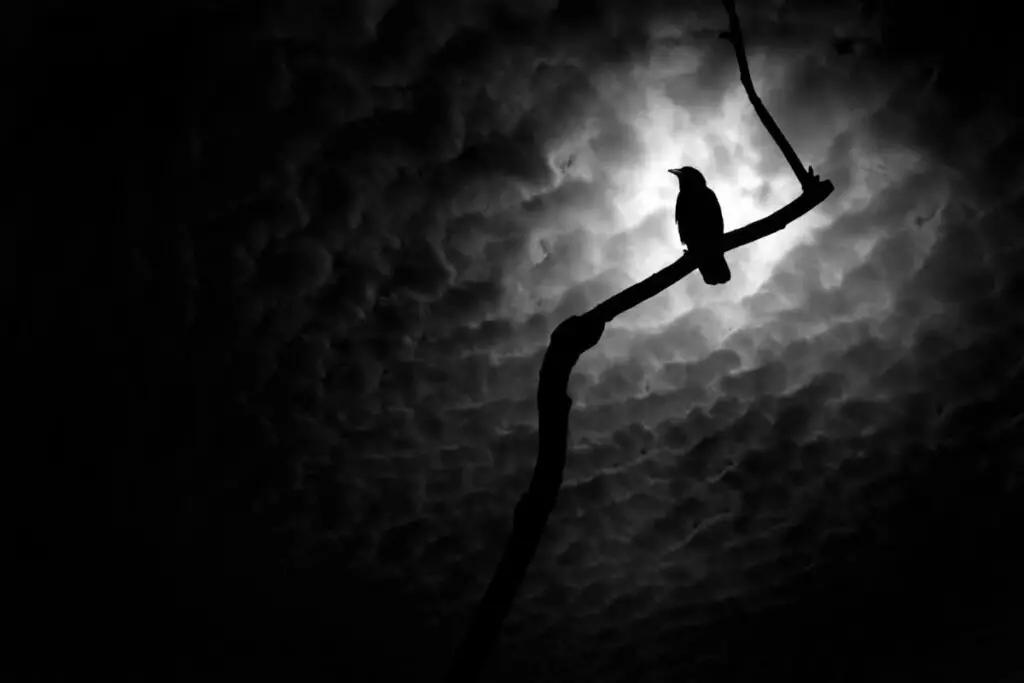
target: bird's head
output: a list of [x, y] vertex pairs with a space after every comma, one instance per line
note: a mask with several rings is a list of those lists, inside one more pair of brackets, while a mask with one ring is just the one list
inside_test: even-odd
[[706, 185], [706, 181], [703, 175], [696, 169], [689, 166], [675, 169], [669, 169], [670, 172], [678, 178], [680, 188], [689, 187], [701, 187]]

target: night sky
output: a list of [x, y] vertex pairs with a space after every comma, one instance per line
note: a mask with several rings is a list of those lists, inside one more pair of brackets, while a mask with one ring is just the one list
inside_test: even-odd
[[[683, 253], [672, 217], [678, 165], [702, 169], [733, 231], [796, 199], [801, 187], [743, 92], [722, 3], [627, 0], [310, 0], [190, 2], [30, 3], [4, 20], [3, 160], [10, 174], [4, 206], [4, 299], [14, 346], [6, 355], [8, 485], [18, 521], [17, 582], [7, 583], [32, 680], [135, 680], [440, 681], [501, 555], [537, 456], [537, 375], [553, 327], [672, 262]], [[1024, 415], [1024, 178], [1019, 24], [990, 3], [738, 1], [756, 90], [803, 162], [837, 187], [829, 199], [781, 232], [726, 254], [734, 279], [711, 288], [696, 273], [609, 323], [600, 342], [580, 359], [570, 381], [569, 455], [557, 503], [482, 682], [1018, 681], [1024, 608]]]

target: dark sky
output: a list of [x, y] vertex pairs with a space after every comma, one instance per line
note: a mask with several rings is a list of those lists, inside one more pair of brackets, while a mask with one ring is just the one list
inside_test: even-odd
[[[136, 680], [438, 681], [499, 558], [536, 458], [536, 379], [551, 329], [679, 257], [670, 166], [699, 166], [722, 202], [728, 231], [769, 213], [799, 195], [799, 184], [745, 99], [720, 2], [501, 0], [290, 2], [34, 3], [6, 18], [2, 155], [15, 180], [4, 203], [6, 308], [14, 322], [8, 372], [10, 481], [25, 534], [13, 593], [26, 601], [21, 631], [41, 680], [58, 680], [60, 671]], [[733, 282], [711, 289], [696, 274], [612, 322], [572, 375], [569, 455], [560, 495], [484, 681], [1012, 681], [1021, 610], [1022, 438], [1024, 251], [1019, 26], [995, 4], [740, 2], [755, 85], [803, 161], [837, 186], [827, 202], [780, 233], [728, 254]]]

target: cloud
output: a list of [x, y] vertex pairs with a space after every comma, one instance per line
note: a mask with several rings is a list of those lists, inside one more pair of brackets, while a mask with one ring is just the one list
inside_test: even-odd
[[[167, 32], [184, 40], [170, 61], [155, 45], [135, 58], [168, 80], [106, 68], [118, 51], [47, 57], [64, 88], [33, 93], [39, 127], [25, 142], [38, 233], [32, 301], [65, 302], [34, 338], [62, 340], [66, 323], [95, 359], [123, 348], [118, 405], [144, 435], [180, 432], [191, 529], [217, 547], [216, 516], [237, 548], [231, 569], [256, 575], [277, 561], [307, 572], [339, 561], [351, 578], [374, 576], [412, 596], [409, 623], [455, 634], [500, 557], [515, 503], [528, 483], [536, 451], [536, 381], [549, 331], [679, 256], [669, 209], [674, 191], [664, 169], [684, 157], [708, 170], [732, 230], [779, 207], [800, 190], [739, 88], [734, 54], [716, 35], [726, 20], [719, 3], [527, 3], [303, 3], [235, 16], [192, 11]], [[877, 531], [876, 521], [914, 500], [903, 483], [958, 448], [987, 454], [965, 466], [968, 478], [997, 463], [1021, 425], [1005, 400], [1020, 382], [1020, 173], [1007, 162], [1021, 137], [1009, 104], [982, 96], [973, 111], [952, 103], [948, 89], [972, 79], [946, 56], [911, 61], [892, 45], [908, 39], [901, 8], [869, 13], [851, 5], [795, 12], [785, 3], [740, 6], [758, 91], [799, 155], [838, 188], [827, 203], [783, 232], [728, 255], [739, 277], [719, 291], [684, 281], [613, 322], [571, 379], [570, 454], [561, 495], [514, 615], [503, 661], [515, 672], [551, 631], [567, 643], [551, 660], [575, 668], [574, 652], [610, 676], [658, 657], [665, 666], [697, 639], [686, 625], [714, 629], [738, 609], [805, 604], [785, 592], [811, 575], [850, 585], [830, 562]], [[659, 631], [660, 642], [626, 643], [630, 625]], [[934, 50], [953, 34], [915, 31], [913, 39]], [[950, 505], [964, 515], [978, 514], [975, 501], [952, 491]], [[92, 96], [120, 117], [112, 124], [86, 106]], [[51, 379], [79, 363], [51, 353]], [[857, 48], [841, 54], [832, 44], [853, 36]], [[147, 288], [130, 286], [134, 272], [147, 272]], [[74, 371], [107, 387], [102, 371]], [[106, 153], [110, 168], [87, 170]]]

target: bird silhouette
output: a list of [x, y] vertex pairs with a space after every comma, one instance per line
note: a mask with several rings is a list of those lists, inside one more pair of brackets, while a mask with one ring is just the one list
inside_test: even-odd
[[679, 180], [679, 191], [676, 202], [675, 217], [681, 241], [695, 260], [706, 284], [713, 285], [727, 283], [731, 278], [731, 273], [724, 256], [723, 238], [724, 234], [724, 221], [720, 205], [715, 194], [706, 184], [705, 178], [697, 169], [688, 166], [669, 170]]

